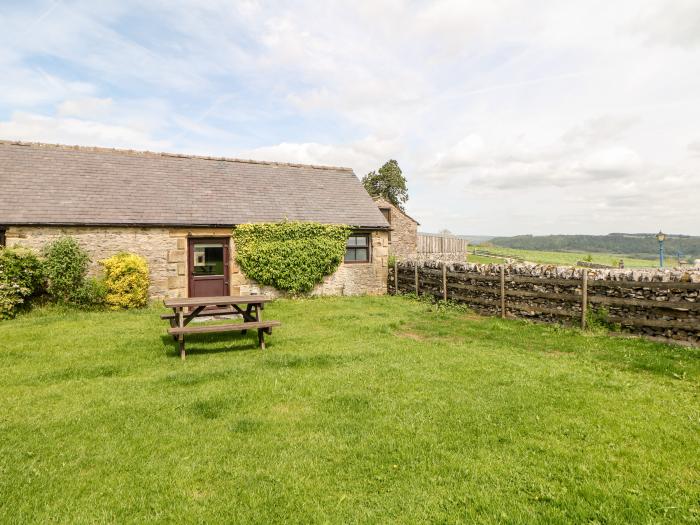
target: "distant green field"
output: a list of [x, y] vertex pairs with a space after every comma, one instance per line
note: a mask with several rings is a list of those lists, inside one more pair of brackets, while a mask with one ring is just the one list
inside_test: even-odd
[[[655, 233], [611, 233], [606, 235], [547, 235], [543, 236], [521, 235], [510, 237], [496, 237], [491, 239], [489, 243], [496, 246], [521, 250], [528, 250], [562, 252], [575, 252], [584, 253], [595, 252], [601, 254], [626, 254], [631, 258], [638, 258], [654, 260], [658, 252], [658, 243]], [[665, 248], [667, 254], [680, 254], [687, 259], [692, 260], [700, 257], [700, 236], [695, 236], [674, 233], [666, 235]], [[473, 244], [482, 244], [478, 240]]]
[[[477, 246], [469, 249], [467, 258], [468, 262], [483, 263], [498, 263], [502, 260], [497, 257], [505, 257], [520, 259], [531, 262], [543, 264], [574, 265], [579, 261], [584, 261], [590, 256], [592, 263], [616, 266], [619, 260], [623, 258], [626, 268], [657, 267], [658, 261], [648, 259], [630, 258], [623, 254], [571, 252], [562, 252], [527, 250], [489, 246]], [[675, 259], [668, 259], [669, 264], [675, 264]], [[496, 257], [486, 257], [487, 253]], [[477, 254], [473, 255], [476, 248]]]
[[473, 251], [470, 247], [470, 251], [467, 256], [467, 262], [471, 263], [484, 264], [489, 264], [500, 263], [504, 260], [502, 258], [492, 257], [481, 255], [474, 255]]

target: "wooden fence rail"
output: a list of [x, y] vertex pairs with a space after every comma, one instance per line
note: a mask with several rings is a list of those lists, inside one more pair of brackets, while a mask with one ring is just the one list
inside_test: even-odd
[[418, 233], [417, 242], [417, 250], [418, 254], [462, 253], [467, 253], [469, 243], [466, 239], [450, 236], [436, 234], [422, 233]]
[[390, 293], [412, 293], [465, 303], [477, 310], [502, 317], [523, 317], [549, 321], [574, 323], [585, 328], [591, 310], [630, 331], [700, 344], [700, 282], [651, 282], [599, 280], [589, 279], [588, 271], [583, 271], [578, 279], [528, 275], [509, 275], [505, 266], [495, 267], [482, 272], [452, 267], [444, 263], [395, 263], [390, 270], [388, 283]]

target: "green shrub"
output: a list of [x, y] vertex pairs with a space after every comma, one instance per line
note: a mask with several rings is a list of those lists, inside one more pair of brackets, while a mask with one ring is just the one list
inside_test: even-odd
[[14, 317], [18, 308], [24, 301], [24, 297], [28, 294], [29, 290], [14, 283], [4, 282], [0, 282], [0, 320]]
[[78, 306], [85, 308], [91, 308], [103, 306], [106, 302], [107, 288], [104, 280], [96, 278], [87, 278], [79, 289], [76, 290], [72, 297], [72, 302]]
[[44, 277], [43, 266], [36, 254], [29, 250], [21, 248], [0, 248], [0, 319], [10, 318], [14, 316], [19, 306], [23, 304], [30, 298], [40, 293], [43, 287]]
[[245, 274], [259, 283], [294, 293], [308, 292], [327, 275], [333, 274], [344, 258], [347, 240], [351, 232], [350, 227], [339, 225], [327, 225], [315, 223], [285, 221], [280, 223], [250, 224], [240, 225], [234, 229], [233, 234], [236, 245], [238, 263]]
[[50, 243], [44, 250], [45, 259], [44, 264], [48, 285], [47, 290], [54, 300], [60, 303], [75, 303], [75, 296], [84, 284], [89, 262], [89, 256], [79, 245], [75, 239], [68, 236], [64, 236]]
[[31, 290], [34, 293], [40, 292], [43, 287], [44, 279], [44, 268], [37, 254], [27, 248], [15, 247], [13, 248], [0, 248], [0, 280], [16, 283]]
[[621, 327], [619, 323], [614, 323], [609, 319], [610, 315], [609, 310], [605, 307], [602, 306], [597, 308], [589, 307], [586, 313], [586, 325], [589, 330], [594, 331], [619, 331]]
[[112, 309], [124, 309], [144, 307], [148, 302], [148, 291], [150, 283], [148, 265], [145, 259], [138, 255], [130, 253], [119, 253], [100, 262], [104, 268], [105, 272], [104, 285], [106, 289], [105, 302]]

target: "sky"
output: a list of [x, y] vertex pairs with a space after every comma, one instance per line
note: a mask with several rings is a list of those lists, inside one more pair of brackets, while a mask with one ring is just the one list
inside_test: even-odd
[[520, 0], [404, 2], [388, 0], [262, 2], [210, 0], [117, 0], [0, 0], [0, 138], [345, 166], [360, 177], [392, 158], [398, 160], [409, 185], [407, 212], [421, 222], [420, 230], [478, 235], [559, 234], [663, 231], [700, 235], [700, 0]]

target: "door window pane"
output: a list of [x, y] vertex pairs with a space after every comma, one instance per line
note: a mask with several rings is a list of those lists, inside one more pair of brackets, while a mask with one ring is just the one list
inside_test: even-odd
[[220, 244], [195, 244], [193, 250], [193, 273], [200, 276], [211, 275], [224, 275], [224, 247]]

